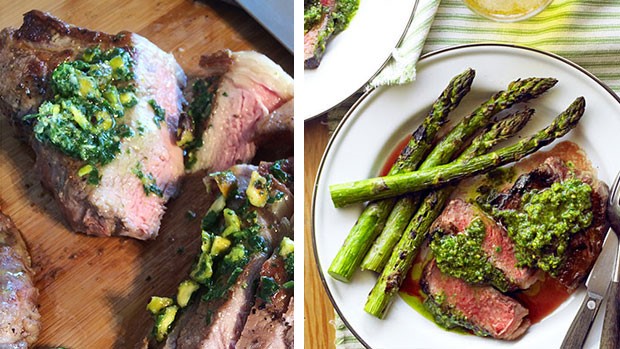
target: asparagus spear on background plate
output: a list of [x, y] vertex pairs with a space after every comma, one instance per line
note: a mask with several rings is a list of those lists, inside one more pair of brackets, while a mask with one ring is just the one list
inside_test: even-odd
[[[446, 123], [449, 112], [453, 110], [470, 90], [475, 74], [471, 68], [453, 78], [433, 105], [428, 115], [413, 134], [411, 139], [387, 174], [392, 175], [415, 170], [429, 152], [442, 125]], [[357, 268], [373, 240], [381, 230], [390, 212], [394, 206], [396, 199], [387, 199], [369, 203], [362, 212], [330, 266], [328, 271], [331, 276], [338, 280], [348, 282]]]

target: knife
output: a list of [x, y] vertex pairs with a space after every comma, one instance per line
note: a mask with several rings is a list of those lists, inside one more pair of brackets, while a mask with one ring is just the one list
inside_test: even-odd
[[[615, 273], [609, 288], [607, 296], [606, 308], [601, 338], [600, 349], [616, 349], [620, 347], [620, 283], [620, 245], [617, 245], [617, 251]], [[607, 216], [611, 226], [617, 237], [620, 236], [620, 204], [618, 195], [618, 187], [620, 180], [620, 174], [618, 174], [612, 189], [607, 210]]]
[[267, 1], [245, 0], [236, 0], [236, 2], [252, 16], [284, 46], [289, 52], [293, 53], [293, 4], [296, 2], [292, 0], [271, 0]]
[[601, 340], [600, 349], [617, 349], [620, 345], [620, 291], [619, 293], [620, 285], [620, 250], [617, 257], [615, 274], [611, 284], [610, 284], [607, 296], [606, 308], [602, 333]]
[[590, 328], [606, 293], [610, 283], [615, 263], [616, 252], [618, 244], [617, 238], [613, 232], [609, 230], [603, 246], [602, 251], [595, 263], [586, 282], [587, 294], [561, 345], [561, 349], [581, 349], [584, 343]]

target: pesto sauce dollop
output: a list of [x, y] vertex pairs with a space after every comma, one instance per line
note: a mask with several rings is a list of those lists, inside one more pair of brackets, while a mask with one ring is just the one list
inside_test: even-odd
[[306, 32], [316, 25], [320, 20], [322, 18], [323, 14], [327, 12], [328, 8], [324, 6], [318, 1], [306, 1], [304, 9], [304, 32]]
[[[347, 28], [347, 27], [357, 11], [359, 7], [359, 0], [335, 0], [336, 4], [334, 9], [331, 13], [325, 32], [325, 38], [337, 34]], [[329, 13], [330, 8], [322, 4], [320, 0], [313, 0], [304, 2], [304, 32], [308, 31], [315, 26], [322, 20], [323, 16]], [[320, 39], [319, 41], [324, 41]]]
[[335, 11], [332, 14], [334, 22], [334, 35], [342, 31], [347, 28], [350, 22], [356, 13], [359, 6], [359, 0], [337, 0], [336, 7]]
[[92, 47], [85, 50], [79, 59], [62, 63], [52, 72], [50, 84], [55, 97], [39, 106], [38, 113], [26, 116], [26, 118], [36, 120], [33, 131], [36, 139], [41, 142], [52, 144], [66, 155], [83, 161], [87, 164], [77, 173], [81, 176], [88, 175], [88, 183], [97, 184], [99, 180], [97, 167], [111, 162], [120, 151], [120, 142], [123, 138], [133, 136], [133, 130], [121, 122], [126, 110], [137, 104], [135, 92], [133, 68], [134, 62], [126, 49], [115, 48], [102, 52], [99, 47]]
[[522, 198], [522, 208], [518, 210], [500, 210], [493, 208], [492, 215], [500, 220], [506, 228], [510, 237], [515, 244], [515, 253], [520, 266], [536, 267], [555, 276], [559, 268], [565, 260], [565, 253], [572, 235], [588, 227], [592, 223], [593, 217], [591, 198], [592, 187], [576, 178], [572, 178], [561, 182], [553, 183], [550, 187], [543, 190], [533, 190], [524, 194]]
[[463, 280], [469, 283], [476, 284], [491, 283], [499, 289], [504, 292], [508, 290], [509, 284], [502, 272], [491, 264], [486, 253], [482, 248], [482, 244], [486, 234], [485, 226], [481, 218], [477, 217], [471, 221], [470, 225], [461, 233], [453, 235], [446, 235], [436, 234], [434, 238], [431, 242], [430, 247], [435, 257], [439, 269], [446, 274]]

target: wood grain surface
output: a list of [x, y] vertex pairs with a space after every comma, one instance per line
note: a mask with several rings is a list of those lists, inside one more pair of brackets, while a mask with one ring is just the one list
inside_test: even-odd
[[312, 196], [317, 170], [329, 138], [328, 131], [323, 118], [318, 118], [304, 123], [304, 181], [305, 185], [304, 196], [304, 290], [305, 294], [304, 302], [305, 326], [304, 337], [305, 348], [334, 348], [335, 331], [331, 322], [334, 317], [334, 310], [321, 281], [315, 259], [312, 241], [311, 220], [311, 212]]
[[[36, 283], [41, 292], [40, 307], [43, 327], [37, 347], [48, 348], [59, 346], [70, 348], [133, 348], [150, 330], [152, 322], [145, 308], [151, 295], [173, 295], [178, 284], [186, 275], [199, 246], [199, 220], [186, 217], [188, 209], [202, 215], [209, 204], [202, 195], [204, 188], [199, 178], [186, 178], [181, 195], [169, 203], [157, 241], [144, 242], [123, 238], [94, 238], [71, 232], [61, 218], [60, 211], [50, 194], [43, 190], [33, 169], [34, 153], [17, 139], [4, 117], [0, 117], [0, 208], [11, 217], [22, 232], [31, 252], [36, 273]], [[69, 23], [112, 33], [124, 30], [140, 33], [166, 51], [173, 53], [188, 75], [199, 73], [197, 62], [200, 55], [226, 48], [234, 50], [255, 50], [267, 55], [291, 74], [293, 67], [292, 56], [248, 15], [238, 8], [215, 1], [203, 4], [185, 0], [131, 0], [83, 1], [73, 0], [13, 1], [1, 0], [0, 27], [21, 25], [22, 14], [31, 9], [47, 11]]]

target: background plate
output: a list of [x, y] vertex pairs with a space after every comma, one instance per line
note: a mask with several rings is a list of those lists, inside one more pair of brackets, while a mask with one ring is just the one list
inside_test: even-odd
[[[315, 252], [325, 286], [337, 310], [360, 340], [374, 348], [453, 348], [462, 347], [481, 348], [558, 348], [584, 296], [583, 287], [550, 315], [535, 325], [518, 341], [508, 342], [445, 331], [422, 316], [397, 297], [385, 320], [379, 320], [365, 313], [363, 307], [368, 293], [375, 283], [376, 275], [370, 272], [357, 272], [350, 284], [341, 283], [328, 276], [327, 269], [345, 237], [362, 210], [362, 204], [335, 210], [329, 196], [328, 185], [377, 175], [387, 156], [402, 139], [418, 126], [436, 98], [451, 78], [469, 67], [474, 68], [477, 74], [470, 93], [452, 114], [452, 119], [458, 119], [472, 110], [494, 92], [505, 88], [510, 81], [531, 76], [554, 77], [560, 81], [552, 90], [530, 104], [537, 112], [521, 134], [528, 135], [545, 126], [578, 96], [585, 96], [587, 104], [586, 111], [579, 125], [561, 140], [574, 141], [586, 151], [601, 180], [610, 183], [620, 168], [620, 158], [617, 151], [620, 147], [620, 140], [617, 135], [620, 128], [620, 100], [607, 88], [581, 68], [556, 56], [526, 48], [492, 44], [483, 44], [452, 48], [427, 55], [419, 62], [417, 80], [410, 85], [379, 89], [370, 94], [341, 124], [329, 144], [319, 170], [313, 204], [313, 221]], [[598, 347], [603, 312], [602, 308], [585, 347], [590, 348]], [[555, 142], [543, 150], [554, 146]]]
[[359, 89], [379, 70], [389, 57], [406, 30], [417, 0], [399, 0], [377, 1], [361, 0], [357, 13], [346, 30], [336, 36], [328, 43], [320, 66], [316, 69], [304, 69], [304, 89], [302, 114], [305, 120], [311, 118], [328, 110], [348, 97]]

